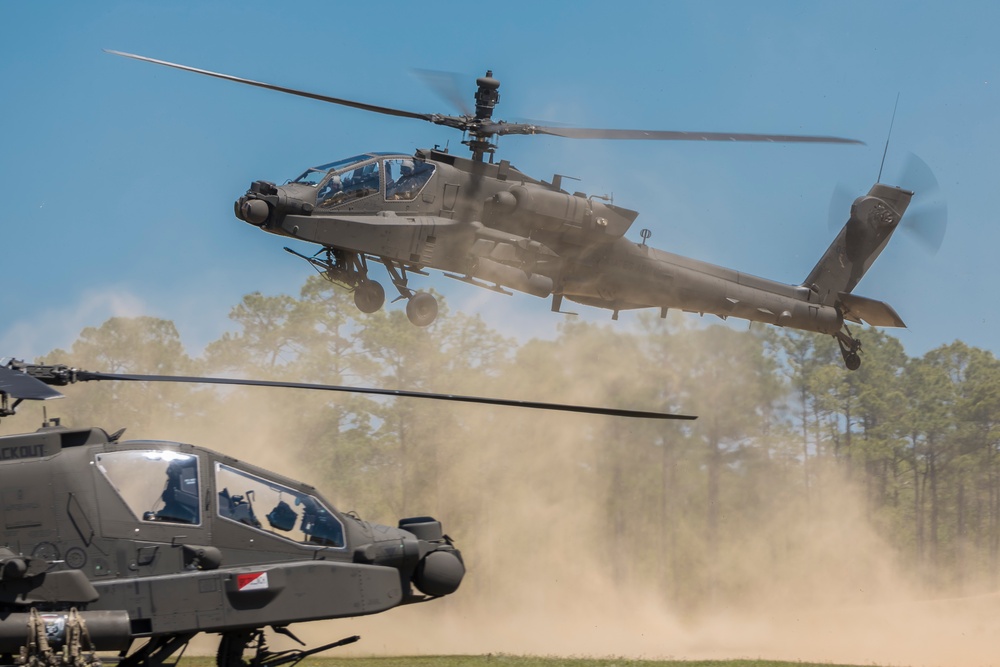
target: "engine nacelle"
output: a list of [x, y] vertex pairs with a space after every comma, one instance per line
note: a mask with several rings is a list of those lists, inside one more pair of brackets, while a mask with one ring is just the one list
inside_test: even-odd
[[625, 234], [639, 213], [590, 199], [578, 194], [574, 195], [554, 191], [530, 184], [514, 185], [507, 191], [496, 194], [490, 199], [495, 213], [508, 216], [532, 229], [579, 236], [583, 241], [619, 238]]

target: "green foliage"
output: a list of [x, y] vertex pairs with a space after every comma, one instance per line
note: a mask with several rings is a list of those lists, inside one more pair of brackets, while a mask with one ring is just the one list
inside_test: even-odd
[[[55, 350], [41, 359], [38, 363], [60, 363], [83, 369], [122, 374], [132, 373], [185, 375], [192, 372], [196, 365], [185, 352], [177, 330], [172, 322], [152, 317], [113, 317], [98, 327], [85, 328], [69, 351]], [[150, 435], [157, 425], [167, 421], [182, 421], [198, 414], [202, 408], [201, 397], [207, 393], [178, 385], [158, 383], [102, 382], [83, 387], [66, 387], [66, 399], [59, 406], [58, 412], [66, 423], [78, 425], [105, 424], [112, 430], [127, 426], [132, 436]]]
[[[328, 393], [258, 389], [197, 389], [189, 385], [100, 383], [71, 388], [59, 412], [69, 424], [130, 426], [130, 434], [195, 441], [313, 483], [338, 506], [388, 524], [403, 516], [440, 515], [482, 575], [469, 580], [495, 598], [530, 599], [545, 592], [499, 587], [495, 580], [526, 581], [532, 571], [604, 572], [610, 586], [641, 588], [683, 611], [726, 605], [751, 605], [770, 597], [802, 598], [814, 594], [790, 575], [874, 578], [874, 552], [888, 550], [910, 565], [913, 576], [938, 591], [961, 592], [983, 582], [996, 583], [1000, 552], [1000, 363], [991, 353], [956, 342], [912, 360], [895, 338], [875, 330], [864, 332], [865, 364], [853, 374], [843, 369], [834, 340], [796, 331], [696, 326], [690, 317], [642, 318], [637, 331], [567, 320], [556, 339], [514, 344], [476, 317], [446, 311], [428, 328], [412, 327], [398, 308], [361, 315], [346, 292], [315, 276], [295, 296], [248, 294], [230, 313], [234, 329], [208, 345], [200, 359], [189, 358], [172, 323], [148, 317], [116, 318], [82, 332], [70, 351], [55, 350], [44, 359], [94, 370], [162, 374], [215, 374], [629, 407], [700, 414], [694, 423], [660, 423]], [[872, 551], [865, 551], [846, 530], [869, 526]], [[506, 546], [513, 540], [532, 545], [530, 562]], [[860, 491], [859, 508], [845, 500], [846, 488]]]

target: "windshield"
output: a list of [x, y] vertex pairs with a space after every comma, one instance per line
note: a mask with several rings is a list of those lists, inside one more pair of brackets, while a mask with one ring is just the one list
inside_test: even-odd
[[96, 455], [97, 467], [105, 476], [126, 503], [136, 518], [146, 521], [196, 524], [200, 523], [198, 460], [196, 456], [167, 450], [129, 450], [103, 453]]
[[217, 462], [215, 469], [219, 516], [264, 531], [304, 543], [340, 548], [344, 547], [344, 531], [339, 519], [316, 497], [290, 488], [277, 482], [265, 479]]
[[309, 168], [292, 182], [317, 186], [329, 172], [341, 169], [351, 164], [369, 159], [370, 155], [363, 154], [326, 164]]
[[354, 200], [378, 193], [380, 188], [379, 169], [379, 162], [369, 160], [369, 162], [351, 170], [332, 174], [319, 189], [317, 196], [317, 205], [321, 208], [329, 208], [350, 200]]

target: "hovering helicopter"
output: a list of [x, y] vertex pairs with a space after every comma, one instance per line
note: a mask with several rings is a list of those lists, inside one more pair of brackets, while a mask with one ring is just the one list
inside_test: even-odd
[[564, 191], [560, 174], [547, 182], [525, 175], [505, 160], [495, 162], [496, 136], [540, 134], [579, 139], [744, 141], [858, 144], [862, 142], [836, 137], [550, 127], [492, 119], [500, 84], [490, 71], [476, 81], [475, 111], [458, 116], [418, 113], [311, 93], [118, 51], [108, 53], [209, 76], [386, 115], [417, 119], [461, 130], [473, 157], [466, 159], [438, 149], [420, 149], [414, 155], [372, 152], [313, 167], [282, 185], [258, 179], [235, 203], [236, 217], [269, 233], [318, 244], [322, 248], [312, 257], [284, 248], [309, 262], [321, 275], [353, 292], [356, 306], [366, 314], [379, 310], [385, 302], [385, 288], [370, 277], [370, 264], [382, 263], [413, 324], [426, 327], [436, 319], [438, 307], [433, 294], [412, 289], [409, 278], [435, 268], [450, 278], [507, 295], [513, 290], [552, 300], [551, 311], [563, 313], [563, 300], [610, 310], [614, 320], [623, 309], [658, 308], [663, 318], [671, 307], [688, 312], [738, 318], [832, 335], [839, 344], [846, 367], [859, 368], [861, 343], [849, 330], [845, 322], [904, 328], [905, 324], [889, 304], [852, 294], [899, 224], [915, 192], [879, 183], [852, 203], [847, 222], [806, 279], [799, 286], [781, 283], [648, 247], [649, 230], [642, 230], [640, 244], [624, 237], [639, 213], [614, 204], [608, 198]]
[[[43, 666], [100, 667], [97, 651], [117, 651], [120, 666], [161, 665], [200, 632], [221, 634], [216, 663], [221, 667], [242, 667], [248, 651], [251, 664], [267, 667], [295, 663], [313, 654], [359, 640], [357, 635], [310, 649], [271, 651], [264, 636], [265, 627], [297, 640], [288, 627], [291, 623], [375, 614], [402, 605], [429, 601], [456, 592], [465, 574], [464, 558], [434, 517], [401, 518], [396, 527], [375, 524], [337, 510], [311, 486], [208, 449], [176, 442], [121, 439], [124, 429], [111, 434], [100, 428], [64, 428], [54, 419], [33, 433], [0, 437], [0, 483], [3, 505], [0, 545], [0, 664]], [[52, 387], [83, 381], [183, 382], [294, 388], [418, 398], [651, 419], [694, 419], [686, 415], [372, 388], [203, 377], [96, 373], [60, 365], [36, 365], [0, 358], [0, 418], [13, 415], [21, 401], [61, 398]]]

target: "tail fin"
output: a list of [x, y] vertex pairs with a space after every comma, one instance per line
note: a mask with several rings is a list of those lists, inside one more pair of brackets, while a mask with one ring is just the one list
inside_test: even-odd
[[913, 192], [892, 186], [876, 183], [867, 194], [855, 200], [851, 207], [850, 218], [803, 284], [816, 294], [816, 300], [826, 305], [843, 305], [843, 295], [850, 294], [881, 252], [898, 225], [911, 199]]

